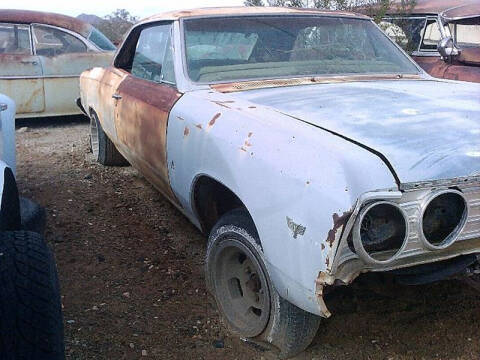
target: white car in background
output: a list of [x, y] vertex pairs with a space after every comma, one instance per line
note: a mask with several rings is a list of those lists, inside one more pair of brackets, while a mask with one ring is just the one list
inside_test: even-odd
[[57, 360], [64, 359], [63, 326], [59, 286], [54, 258], [42, 236], [45, 220], [44, 211], [40, 206], [27, 199], [19, 197], [15, 176], [16, 161], [15, 156], [15, 103], [9, 98], [0, 93], [0, 260], [0, 301], [1, 317], [0, 346], [0, 359], [16, 359]]

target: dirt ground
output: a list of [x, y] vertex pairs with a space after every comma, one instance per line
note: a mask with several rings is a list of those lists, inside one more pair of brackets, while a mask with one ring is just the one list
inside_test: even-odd
[[[18, 180], [21, 193], [37, 201], [47, 208], [47, 240], [55, 253], [61, 283], [65, 322], [66, 359], [276, 359], [275, 352], [256, 348], [228, 334], [220, 323], [214, 301], [205, 289], [203, 267], [206, 239], [131, 167], [107, 168], [95, 163], [88, 151], [88, 123], [82, 119], [37, 119], [17, 122]], [[418, 287], [379, 286], [361, 279], [348, 288], [340, 289], [331, 295], [327, 302], [334, 315], [323, 323], [311, 347], [296, 359], [480, 359], [480, 294], [463, 283], [452, 281]]]

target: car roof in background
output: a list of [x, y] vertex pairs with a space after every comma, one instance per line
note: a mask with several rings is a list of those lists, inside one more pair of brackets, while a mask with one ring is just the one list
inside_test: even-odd
[[60, 14], [44, 12], [26, 10], [0, 9], [0, 22], [23, 24], [40, 23], [60, 27], [77, 33], [87, 38], [93, 26], [89, 24], [73, 17]]
[[[450, 17], [449, 12], [457, 17], [461, 17], [468, 16], [475, 7], [477, 10], [477, 15], [480, 8], [480, 0], [416, 0], [414, 10], [407, 9], [407, 13], [412, 14], [424, 14], [437, 15], [445, 13], [445, 17]], [[402, 9], [402, 0], [394, 0], [387, 14], [400, 14], [405, 12], [405, 9]]]
[[350, 12], [309, 9], [290, 8], [282, 7], [251, 7], [242, 6], [238, 7], [218, 7], [202, 8], [167, 12], [154, 15], [142, 20], [141, 23], [145, 23], [164, 20], [177, 20], [183, 18], [217, 16], [230, 16], [253, 15], [316, 15], [339, 16], [349, 17], [368, 18], [367, 16]]

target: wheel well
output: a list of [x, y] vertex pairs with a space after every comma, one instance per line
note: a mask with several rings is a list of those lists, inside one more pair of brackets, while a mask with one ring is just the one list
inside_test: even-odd
[[243, 209], [254, 225], [253, 220], [247, 208], [235, 193], [221, 183], [207, 176], [201, 176], [195, 183], [193, 190], [193, 202], [195, 211], [200, 221], [202, 230], [205, 234], [209, 234], [212, 228], [223, 215], [235, 209]]

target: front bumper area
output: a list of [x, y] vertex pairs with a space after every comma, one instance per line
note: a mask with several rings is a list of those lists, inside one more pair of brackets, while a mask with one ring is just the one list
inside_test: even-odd
[[[476, 258], [476, 254], [480, 253], [480, 176], [405, 185], [402, 190], [378, 191], [365, 194], [359, 198], [348, 219], [343, 225], [341, 230], [337, 229], [335, 239], [331, 245], [329, 256], [329, 265], [326, 271], [320, 272], [316, 280], [316, 294], [322, 312], [327, 318], [330, 314], [323, 301], [323, 291], [326, 286], [349, 284], [362, 273], [369, 272], [384, 272], [410, 268], [433, 263], [448, 264], [447, 260], [467, 255], [471, 258]], [[362, 209], [367, 205], [377, 201], [389, 201], [397, 204], [405, 212], [408, 225], [408, 231], [404, 245], [398, 255], [390, 262], [374, 263], [367, 261], [354, 250], [348, 240]], [[422, 236], [421, 219], [428, 199], [434, 194], [443, 191], [457, 191], [461, 193], [466, 201], [468, 211], [462, 227], [456, 235], [454, 241], [445, 248], [433, 249], [426, 246]]]

